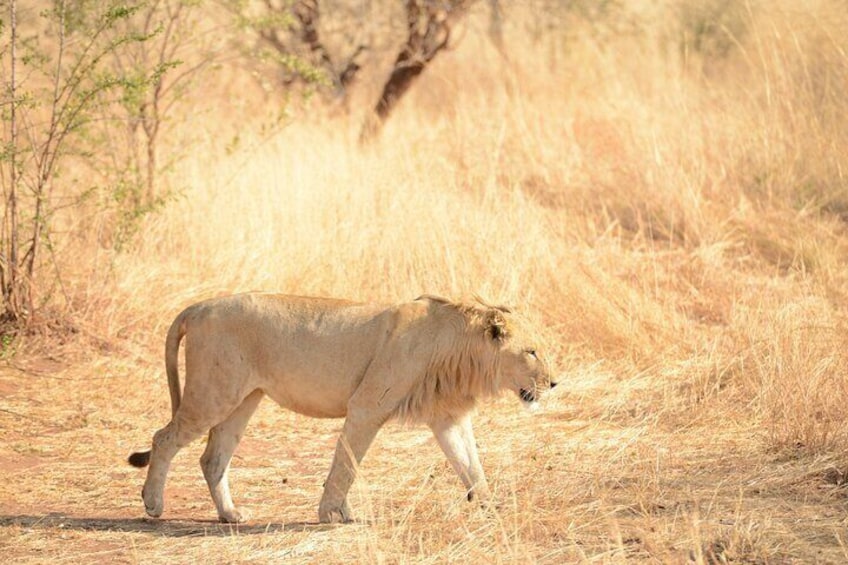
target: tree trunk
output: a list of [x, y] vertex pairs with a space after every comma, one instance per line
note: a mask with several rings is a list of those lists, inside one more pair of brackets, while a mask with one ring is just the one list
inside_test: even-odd
[[4, 228], [3, 239], [5, 255], [5, 261], [2, 267], [2, 290], [4, 305], [3, 317], [18, 321], [22, 314], [22, 305], [26, 302], [21, 295], [23, 290], [20, 279], [18, 250], [19, 244], [19, 235], [17, 197], [17, 192], [19, 181], [17, 165], [18, 132], [16, 67], [17, 53], [17, 27], [16, 0], [11, 0], [9, 5], [10, 17], [10, 74], [9, 91], [11, 100], [9, 120], [10, 132], [9, 154], [10, 180], [9, 192], [6, 198], [6, 213], [4, 217]]
[[430, 0], [407, 0], [406, 5], [408, 35], [406, 42], [396, 59], [394, 66], [371, 116], [367, 119], [360, 136], [361, 141], [367, 141], [379, 133], [381, 128], [399, 101], [438, 53], [448, 45], [452, 25], [464, 15], [468, 8], [475, 0], [452, 0], [445, 2], [437, 2]]
[[506, 50], [503, 35], [503, 9], [500, 0], [489, 0], [490, 14], [490, 20], [488, 33], [490, 40], [502, 57], [508, 60], [508, 56]]

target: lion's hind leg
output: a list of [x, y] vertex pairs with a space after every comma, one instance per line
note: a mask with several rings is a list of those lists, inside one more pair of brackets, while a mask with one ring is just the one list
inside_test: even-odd
[[247, 517], [234, 507], [229, 487], [228, 480], [229, 463], [250, 418], [255, 411], [264, 394], [262, 390], [257, 389], [247, 396], [237, 409], [223, 421], [215, 426], [210, 430], [207, 446], [201, 458], [201, 466], [221, 522], [232, 523], [243, 522]]
[[147, 514], [153, 517], [160, 517], [164, 509], [163, 497], [164, 487], [171, 461], [178, 451], [200, 436], [204, 429], [188, 425], [180, 418], [178, 413], [172, 421], [154, 434], [153, 445], [149, 458], [150, 465], [142, 492], [142, 496]]

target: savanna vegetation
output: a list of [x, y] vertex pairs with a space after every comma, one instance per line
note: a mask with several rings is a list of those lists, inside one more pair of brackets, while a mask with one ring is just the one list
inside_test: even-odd
[[[848, 75], [848, 11], [842, 0], [750, 0], [397, 2], [344, 0], [288, 3], [164, 0], [125, 2], [6, 0], [2, 5], [2, 145], [0, 175], [4, 205], [0, 270], [4, 304], [0, 352], [0, 548], [9, 562], [515, 562], [834, 563], [848, 560]], [[534, 318], [561, 382], [539, 414], [525, 414], [511, 397], [482, 405], [475, 421], [481, 458], [501, 507], [485, 512], [465, 502], [460, 484], [427, 430], [389, 425], [364, 460], [352, 502], [362, 521], [353, 525], [317, 526], [317, 504], [341, 422], [302, 419], [264, 402], [248, 428], [230, 472], [235, 497], [253, 516], [246, 526], [219, 526], [197, 463], [201, 442], [181, 452], [171, 468], [163, 520], [146, 521], [139, 494], [144, 475], [124, 462], [171, 414], [160, 351], [168, 324], [181, 308], [201, 298], [257, 289], [392, 302], [428, 293], [513, 304]]]

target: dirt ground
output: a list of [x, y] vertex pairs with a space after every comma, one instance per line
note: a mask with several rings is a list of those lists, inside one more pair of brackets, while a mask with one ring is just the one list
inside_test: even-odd
[[366, 458], [351, 500], [359, 521], [346, 525], [317, 524], [317, 505], [341, 421], [308, 419], [282, 411], [266, 399], [255, 416], [234, 459], [231, 477], [235, 500], [250, 512], [250, 522], [237, 526], [219, 525], [197, 463], [203, 442], [192, 445], [175, 459], [166, 490], [166, 510], [161, 520], [146, 519], [139, 494], [145, 474], [124, 462], [129, 452], [144, 447], [169, 413], [165, 381], [154, 354], [122, 351], [74, 363], [46, 358], [13, 358], [0, 369], [0, 527], [0, 550], [8, 563], [267, 562], [506, 562], [839, 563], [848, 559], [848, 495], [844, 471], [831, 459], [794, 458], [785, 454], [765, 455], [746, 422], [709, 418], [709, 406], [697, 413], [663, 416], [654, 391], [621, 382], [597, 367], [572, 375], [541, 413], [528, 414], [510, 397], [483, 405], [475, 421], [483, 462], [501, 507], [486, 511], [464, 502], [461, 486], [426, 429], [387, 425]]
[[[82, 120], [80, 145], [67, 145], [44, 200], [29, 184], [44, 184], [40, 144], [25, 152], [0, 140], [4, 203], [16, 183], [19, 218], [33, 230], [8, 243], [38, 268], [27, 328], [0, 328], [0, 561], [10, 563], [749, 563], [848, 563], [848, 96], [848, 12], [845, 0], [555, 1], [504, 2], [504, 48], [488, 36], [492, 2], [480, 2], [397, 108], [379, 137], [362, 144], [360, 134], [406, 29], [402, 2], [392, 3], [399, 20], [366, 26], [352, 11], [336, 10], [341, 23], [389, 47], [368, 55], [375, 84], [360, 80], [347, 103], [297, 94], [258, 68], [240, 22], [225, 33], [187, 22], [186, 67], [206, 68], [193, 85], [172, 86], [156, 147], [159, 181], [144, 203], [132, 191], [142, 140], [135, 113], [122, 95]], [[455, 299], [475, 295], [524, 310], [539, 323], [540, 343], [551, 350], [560, 384], [533, 415], [508, 396], [482, 404], [474, 421], [481, 459], [498, 506], [485, 510], [467, 502], [461, 485], [428, 430], [388, 424], [366, 456], [349, 500], [358, 520], [346, 525], [319, 525], [317, 508], [342, 421], [304, 419], [264, 401], [248, 427], [229, 472], [234, 500], [251, 518], [240, 526], [220, 525], [199, 466], [202, 440], [179, 453], [170, 470], [162, 519], [146, 519], [140, 493], [146, 473], [127, 464], [128, 454], [146, 447], [171, 412], [161, 353], [168, 322], [196, 300], [251, 290], [393, 303], [431, 292]], [[47, 112], [55, 95], [52, 79], [43, 100], [29, 97], [41, 79], [23, 72], [21, 91], [4, 90], [5, 106], [21, 108], [21, 141], [38, 139], [42, 120], [30, 105]], [[58, 2], [29, 1], [26, 40], [56, 43], [54, 28], [36, 29], [39, 6], [55, 14]], [[198, 19], [237, 3], [172, 2], [121, 4], [197, 10]], [[206, 60], [205, 40], [220, 42], [222, 59]], [[16, 272], [11, 251], [0, 252], [0, 272]], [[74, 10], [114, 3], [62, 2]], [[354, 3], [377, 15], [384, 3], [369, 2]], [[12, 216], [6, 208], [2, 234], [11, 235]], [[54, 61], [69, 69], [76, 51]]]

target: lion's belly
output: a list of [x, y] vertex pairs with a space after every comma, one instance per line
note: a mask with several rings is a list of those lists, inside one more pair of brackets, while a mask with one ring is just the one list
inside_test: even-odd
[[263, 386], [264, 392], [282, 407], [307, 416], [322, 418], [340, 418], [346, 415], [348, 402], [356, 386], [351, 382], [345, 384], [337, 383], [322, 383], [320, 378], [304, 378], [300, 375], [289, 374], [273, 383], [268, 383]]
[[360, 339], [346, 340], [344, 335], [335, 335], [326, 341], [320, 336], [309, 334], [298, 336], [290, 341], [291, 346], [285, 345], [277, 348], [272, 366], [262, 378], [262, 387], [266, 394], [283, 407], [311, 417], [342, 417], [346, 415], [348, 402], [362, 380], [373, 357], [376, 343], [362, 343]]

